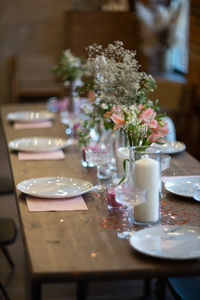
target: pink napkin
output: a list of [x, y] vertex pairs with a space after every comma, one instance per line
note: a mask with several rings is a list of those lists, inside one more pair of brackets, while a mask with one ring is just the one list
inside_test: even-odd
[[82, 196], [75, 197], [71, 198], [58, 199], [40, 198], [28, 196], [27, 195], [26, 200], [29, 211], [33, 212], [50, 211], [64, 211], [83, 210], [88, 210], [88, 209]]
[[178, 178], [182, 179], [181, 178], [189, 177], [188, 176], [191, 177], [196, 178], [194, 177], [199, 178], [200, 176], [198, 175], [191, 175], [193, 176], [187, 175], [189, 176], [185, 175], [187, 176], [165, 176], [162, 177], [162, 181], [165, 183], [170, 180], [173, 179]]
[[59, 151], [47, 152], [18, 152], [18, 159], [21, 160], [55, 160], [64, 159], [65, 157], [64, 152], [61, 150], [57, 150]]
[[14, 129], [24, 129], [45, 128], [49, 128], [53, 126], [53, 125], [52, 121], [43, 121], [39, 122], [15, 122], [14, 125]]

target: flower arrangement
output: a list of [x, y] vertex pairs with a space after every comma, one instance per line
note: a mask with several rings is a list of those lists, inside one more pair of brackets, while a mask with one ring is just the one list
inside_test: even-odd
[[154, 103], [148, 98], [148, 94], [156, 89], [156, 83], [152, 76], [139, 71], [139, 65], [135, 57], [137, 53], [124, 48], [123, 43], [115, 40], [114, 44], [109, 44], [106, 49], [100, 45], [94, 44], [88, 47], [88, 51], [89, 57], [86, 64], [88, 70], [91, 75], [92, 80], [86, 81], [84, 87], [93, 92], [94, 97], [92, 103], [92, 110], [85, 109], [88, 118], [82, 122], [79, 131], [79, 143], [86, 146], [90, 139], [90, 130], [102, 121], [105, 129], [119, 129], [127, 134], [130, 145], [150, 145], [153, 141], [157, 143], [161, 143], [166, 130], [165, 124], [162, 123], [162, 116], [158, 114], [159, 109], [158, 100]]
[[163, 137], [168, 133], [167, 124], [162, 122], [162, 116], [157, 114], [154, 107], [148, 107], [148, 104], [141, 104], [137, 105], [135, 104], [130, 107], [120, 106], [113, 106], [112, 110], [106, 113], [104, 117], [111, 119], [114, 124], [114, 130], [120, 130], [124, 131], [128, 138], [129, 146], [148, 146], [154, 143], [160, 144], [164, 143]]
[[73, 55], [70, 49], [66, 49], [61, 55], [58, 64], [52, 68], [52, 72], [54, 72], [58, 78], [60, 80], [64, 82], [66, 87], [67, 86], [71, 85], [70, 84], [74, 82], [78, 79], [80, 79], [87, 73], [87, 69], [83, 60], [83, 59], [80, 58]]
[[77, 57], [73, 55], [70, 49], [66, 49], [61, 55], [57, 65], [52, 68], [52, 72], [56, 74], [57, 78], [62, 82], [63, 82], [64, 87], [63, 98], [62, 100], [58, 100], [58, 109], [63, 108], [63, 104], [65, 105], [66, 109], [67, 109], [72, 112], [76, 109], [75, 106], [74, 99], [78, 97], [79, 96], [77, 90], [77, 88], [82, 86], [82, 79], [85, 75], [85, 77], [89, 76], [88, 70], [85, 63], [84, 59]]

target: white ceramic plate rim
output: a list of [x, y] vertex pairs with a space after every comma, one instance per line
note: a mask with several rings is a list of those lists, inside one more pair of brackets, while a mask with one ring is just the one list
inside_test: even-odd
[[[178, 260], [199, 259], [200, 257], [200, 228], [196, 226], [190, 226], [182, 225], [184, 226], [174, 225], [161, 225], [147, 228], [140, 230], [132, 235], [129, 241], [131, 246], [137, 251], [143, 254], [153, 257], [164, 259]], [[189, 254], [185, 253], [180, 254], [180, 251], [178, 252], [179, 254], [174, 253], [174, 255], [171, 254], [171, 249], [175, 248], [177, 251], [177, 247], [184, 252], [181, 242], [185, 239], [181, 239], [185, 232], [190, 236], [185, 247], [189, 247], [195, 244], [191, 242], [197, 242], [197, 249], [192, 249], [192, 253]], [[157, 237], [159, 242], [160, 241], [159, 246], [160, 244], [159, 250], [154, 248], [151, 244], [151, 238], [154, 239], [153, 243]], [[147, 241], [147, 247], [142, 248], [140, 244], [143, 240]], [[175, 243], [180, 243], [179, 246], [173, 245], [173, 241]], [[165, 234], [169, 232], [169, 235]], [[168, 242], [168, 248], [166, 247]], [[190, 251], [190, 249], [187, 250]]]
[[186, 183], [190, 184], [192, 185], [196, 183], [200, 183], [200, 176], [181, 176], [181, 177], [168, 180], [169, 181], [165, 182], [164, 186], [166, 190], [176, 195], [187, 197], [193, 197], [193, 192], [190, 190], [186, 192], [185, 192], [183, 191], [177, 192], [175, 189], [174, 191], [174, 187], [178, 185], [178, 186], [182, 185], [185, 191], [186, 191]]
[[[19, 151], [30, 152], [49, 152], [59, 150], [65, 148], [67, 145], [67, 140], [61, 138], [45, 137], [26, 137], [14, 140], [13, 140], [8, 143], [8, 147], [13, 150]], [[33, 141], [36, 141], [37, 139], [37, 146], [32, 145]], [[51, 141], [52, 144], [50, 146], [47, 142], [47, 141]], [[58, 145], [56, 145], [56, 141], [58, 141], [61, 143]], [[46, 141], [46, 146], [45, 144]]]
[[[54, 199], [59, 199], [73, 197], [81, 195], [90, 191], [93, 187], [93, 185], [88, 181], [81, 179], [74, 178], [68, 177], [43, 177], [39, 178], [34, 178], [27, 180], [21, 182], [17, 184], [17, 189], [21, 192], [28, 195], [41, 198]], [[74, 191], [73, 189], [71, 186], [74, 186]], [[40, 188], [42, 184], [43, 188]], [[45, 185], [45, 183], [47, 188], [46, 190]]]
[[[51, 112], [47, 111], [36, 111], [32, 110], [34, 111], [18, 111], [9, 113], [6, 118], [7, 120], [12, 122], [16, 121], [23, 122], [39, 122], [53, 119], [55, 118], [55, 114]], [[31, 119], [30, 117], [31, 113], [33, 115]], [[35, 117], [36, 113], [38, 117], [37, 118]]]
[[172, 142], [168, 141], [167, 143], [163, 145], [159, 145], [159, 146], [161, 149], [163, 154], [174, 154], [184, 151], [186, 149], [186, 145], [183, 143], [179, 141], [174, 141]]

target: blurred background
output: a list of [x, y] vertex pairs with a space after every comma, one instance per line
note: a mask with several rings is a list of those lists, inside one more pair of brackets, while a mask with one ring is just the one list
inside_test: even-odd
[[[154, 76], [157, 82], [158, 88], [154, 94], [149, 96], [153, 99], [159, 98], [161, 109], [174, 121], [177, 140], [185, 143], [187, 151], [200, 160], [200, 21], [200, 0], [62, 0], [0, 0], [0, 105], [24, 102], [47, 101], [51, 96], [62, 97], [63, 93], [63, 84], [57, 81], [51, 70], [54, 65], [56, 65], [61, 54], [66, 49], [71, 49], [72, 53], [78, 56], [87, 56], [85, 47], [96, 42], [105, 46], [117, 40], [123, 41], [126, 48], [138, 51], [136, 57], [145, 72]], [[15, 199], [6, 146], [3, 137], [2, 129], [0, 126], [0, 149], [1, 183], [0, 188], [1, 216], [12, 216], [17, 224], [18, 236], [16, 243], [11, 247], [11, 255], [15, 258], [16, 267], [14, 273], [10, 271], [6, 260], [1, 259], [1, 279], [12, 299], [19, 300], [27, 300], [28, 283], [25, 254], [23, 246]], [[143, 281], [137, 280], [123, 282], [95, 284], [91, 288], [93, 294], [89, 299], [98, 299], [99, 294], [104, 299], [139, 299], [143, 290]], [[44, 299], [75, 299], [76, 285], [47, 284], [43, 288]], [[174, 299], [168, 294], [167, 300]]]
[[159, 98], [162, 111], [166, 111], [175, 123], [177, 139], [185, 143], [189, 152], [199, 159], [200, 155], [200, 146], [198, 141], [200, 137], [200, 102], [199, 98], [200, 52], [200, 4], [198, 0], [95, 0], [61, 0], [57, 1], [47, 0], [21, 0], [17, 1], [7, 0], [1, 0], [0, 5], [0, 104], [5, 104], [26, 101], [46, 101], [50, 96], [61, 96], [63, 91], [61, 83], [57, 82], [50, 70], [56, 64], [61, 53], [68, 48], [77, 56], [87, 56], [85, 47], [95, 42], [104, 45], [119, 39], [124, 42], [126, 48], [136, 50], [138, 59], [142, 70], [153, 75], [156, 79], [158, 87], [154, 95], [150, 95], [154, 99]]

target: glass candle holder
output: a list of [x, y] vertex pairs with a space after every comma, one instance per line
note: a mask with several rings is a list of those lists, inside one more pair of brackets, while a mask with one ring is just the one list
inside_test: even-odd
[[134, 220], [139, 224], [153, 224], [159, 222], [160, 218], [160, 197], [161, 175], [161, 167], [160, 158], [161, 150], [155, 147], [140, 146], [136, 147], [131, 147], [130, 152], [129, 163], [131, 164], [129, 167], [129, 177], [128, 181], [130, 185], [131, 179], [134, 187], [146, 189], [148, 193], [147, 201], [139, 206], [135, 206], [134, 216]]
[[116, 203], [115, 194], [115, 189], [116, 185], [112, 183], [111, 183], [106, 186], [107, 202], [108, 209], [115, 210], [123, 207], [123, 205], [117, 202]]

